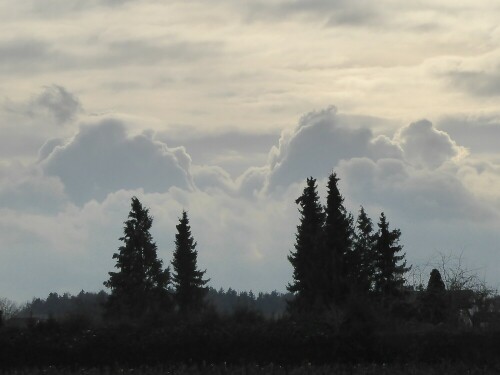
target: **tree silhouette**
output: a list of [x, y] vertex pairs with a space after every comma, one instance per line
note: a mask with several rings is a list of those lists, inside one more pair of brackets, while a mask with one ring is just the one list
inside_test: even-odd
[[381, 213], [378, 225], [379, 229], [376, 238], [375, 248], [376, 252], [376, 266], [375, 289], [385, 297], [392, 297], [399, 296], [402, 292], [405, 281], [404, 274], [412, 268], [406, 266], [405, 254], [396, 255], [402, 251], [402, 247], [399, 243], [401, 233], [399, 229], [389, 230], [389, 224], [384, 213]]
[[327, 186], [328, 190], [327, 199], [325, 210], [326, 217], [324, 227], [324, 245], [322, 249], [321, 263], [325, 270], [324, 274], [325, 278], [322, 288], [324, 294], [323, 298], [326, 306], [331, 304], [340, 305], [345, 299], [349, 290], [349, 286], [348, 279], [350, 275], [351, 268], [355, 267], [352, 263], [356, 260], [350, 259], [353, 233], [352, 222], [352, 216], [348, 213], [343, 204], [344, 200], [338, 189], [338, 176], [333, 172], [329, 177]]
[[169, 268], [163, 270], [161, 261], [157, 256], [157, 248], [150, 233], [153, 220], [148, 209], [143, 207], [138, 198], [132, 197], [131, 210], [128, 215], [128, 219], [124, 223], [124, 236], [119, 239], [125, 243], [119, 249], [119, 253], [114, 253], [112, 258], [116, 260], [117, 272], [109, 272], [110, 278], [103, 284], [112, 290], [106, 305], [106, 312], [108, 316], [126, 316], [133, 319], [142, 317], [146, 314], [157, 313], [168, 307], [169, 294], [167, 289], [170, 279]]
[[172, 264], [173, 268], [173, 281], [175, 288], [175, 292], [174, 297], [181, 313], [199, 312], [204, 303], [204, 298], [209, 289], [205, 286], [209, 280], [204, 280], [203, 277], [206, 271], [200, 271], [197, 267], [197, 256], [196, 243], [191, 234], [191, 230], [188, 217], [186, 211], [183, 211], [179, 223], [176, 227], [178, 232], [175, 236], [175, 247]]
[[440, 273], [437, 269], [433, 269], [430, 274], [430, 276], [427, 287], [427, 292], [432, 293], [443, 293], [446, 289]]
[[363, 207], [361, 206], [357, 220], [352, 254], [351, 259], [351, 276], [356, 291], [366, 294], [372, 289], [375, 270], [375, 252], [376, 236], [373, 232], [373, 227], [371, 219], [367, 215]]
[[440, 273], [436, 268], [431, 271], [426, 291], [421, 299], [422, 303], [423, 317], [427, 320], [433, 323], [439, 323], [445, 320], [448, 308], [446, 298], [446, 289]]
[[317, 191], [316, 180], [312, 177], [307, 179], [307, 186], [304, 188], [303, 193], [296, 201], [299, 206], [299, 211], [301, 215], [300, 223], [297, 227], [295, 250], [290, 252], [288, 259], [293, 267], [293, 281], [287, 285], [287, 290], [296, 296], [289, 304], [289, 310], [292, 312], [302, 312], [317, 308], [322, 305], [321, 297], [318, 293], [324, 278], [321, 271], [323, 267], [320, 263], [320, 259], [323, 236], [323, 226], [325, 217], [322, 206], [319, 201], [319, 197]]

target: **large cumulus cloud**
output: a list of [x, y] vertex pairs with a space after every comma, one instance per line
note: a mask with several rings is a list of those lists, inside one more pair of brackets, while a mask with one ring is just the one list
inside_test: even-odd
[[349, 160], [355, 158], [365, 158], [374, 162], [383, 159], [389, 159], [397, 161], [406, 166], [412, 166], [418, 169], [436, 169], [448, 162], [455, 162], [467, 155], [467, 150], [460, 146], [443, 131], [436, 129], [429, 120], [420, 120], [401, 128], [393, 137], [381, 134], [375, 135], [369, 128], [346, 126], [345, 123], [351, 125], [345, 116], [338, 116], [335, 107], [330, 107], [324, 110], [312, 112], [302, 117], [295, 129], [283, 132], [278, 145], [270, 151], [268, 167], [269, 171], [267, 177], [265, 189], [271, 192], [281, 187], [285, 187], [294, 182], [302, 181], [309, 176], [325, 176], [334, 169], [343, 160]]
[[343, 159], [349, 159], [354, 157], [369, 156], [375, 160], [382, 157], [392, 157], [397, 158], [401, 157], [401, 151], [397, 145], [392, 143], [389, 139], [382, 137], [375, 138], [370, 130], [366, 128], [346, 128], [338, 120], [335, 106], [323, 110], [307, 114], [301, 118], [298, 125], [294, 130], [283, 132], [278, 145], [271, 150], [269, 160], [270, 173], [267, 188], [271, 191], [278, 187], [285, 187], [294, 182], [304, 180], [308, 175], [319, 176], [324, 175], [330, 171]]
[[102, 200], [110, 193], [122, 189], [133, 189], [142, 188], [147, 192], [166, 192], [170, 186], [176, 186], [187, 189], [192, 189], [192, 182], [189, 172], [190, 158], [183, 148], [168, 148], [166, 144], [154, 140], [146, 134], [129, 136], [123, 123], [116, 120], [108, 119], [93, 125], [82, 126], [76, 136], [64, 145], [57, 145], [59, 142], [50, 142], [55, 148], [50, 152], [44, 147], [43, 155], [49, 154], [40, 164], [45, 174], [58, 177], [63, 183], [67, 193], [76, 203], [81, 204], [93, 199]]

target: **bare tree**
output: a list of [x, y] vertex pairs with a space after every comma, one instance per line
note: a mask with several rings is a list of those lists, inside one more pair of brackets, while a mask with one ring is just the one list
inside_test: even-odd
[[11, 318], [16, 315], [19, 311], [20, 310], [18, 305], [13, 301], [9, 299], [4, 297], [0, 297], [0, 310], [2, 314], [3, 319], [7, 320]]
[[414, 289], [419, 290], [425, 288], [431, 270], [435, 268], [439, 270], [447, 290], [470, 290], [477, 293], [483, 293], [487, 291], [490, 295], [496, 293], [496, 290], [492, 289], [487, 285], [485, 280], [480, 275], [481, 268], [471, 268], [467, 266], [463, 253], [457, 254], [451, 253], [438, 252], [435, 256], [426, 262], [419, 265], [415, 265], [409, 274], [409, 278]]
[[492, 294], [496, 291], [488, 287], [485, 280], [479, 276], [480, 268], [470, 268], [465, 264], [463, 252], [457, 255], [450, 253], [446, 254], [439, 251], [438, 255], [439, 259], [434, 263], [436, 268], [438, 268], [441, 274], [447, 290], [471, 290], [477, 293], [485, 293]]

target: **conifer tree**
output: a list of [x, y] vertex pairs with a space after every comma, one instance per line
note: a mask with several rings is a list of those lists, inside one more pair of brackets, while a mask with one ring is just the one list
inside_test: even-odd
[[322, 248], [321, 263], [324, 268], [323, 276], [325, 277], [323, 289], [323, 299], [326, 307], [332, 303], [336, 305], [342, 304], [348, 294], [349, 288], [349, 280], [352, 266], [351, 252], [353, 231], [352, 216], [348, 213], [343, 204], [344, 200], [338, 188], [338, 183], [339, 179], [334, 172], [329, 176], [328, 185], [328, 192], [325, 210], [326, 217], [324, 227], [324, 243]]
[[389, 230], [389, 224], [384, 213], [381, 213], [380, 220], [378, 224], [379, 229], [376, 238], [375, 251], [376, 249], [376, 271], [375, 288], [378, 293], [385, 297], [393, 297], [401, 295], [405, 281], [404, 275], [412, 268], [406, 266], [405, 254], [396, 255], [402, 251], [402, 247], [399, 243], [401, 233], [399, 229]]
[[173, 281], [175, 289], [174, 297], [181, 313], [188, 313], [199, 312], [202, 308], [204, 304], [204, 298], [209, 289], [205, 286], [209, 280], [204, 280], [203, 277], [206, 271], [200, 271], [197, 267], [197, 252], [196, 248], [197, 244], [192, 237], [189, 221], [186, 211], [183, 211], [179, 223], [176, 227], [178, 232], [175, 236], [175, 248], [172, 261], [173, 271]]
[[351, 262], [352, 267], [351, 272], [355, 289], [363, 294], [367, 294], [372, 289], [375, 270], [375, 251], [376, 237], [373, 231], [373, 227], [371, 219], [368, 217], [363, 207], [361, 206], [356, 224]]
[[440, 273], [436, 268], [431, 271], [427, 287], [424, 293], [421, 297], [421, 313], [423, 318], [432, 323], [436, 324], [444, 321], [449, 311], [449, 307], [446, 302], [446, 288]]
[[446, 288], [439, 271], [440, 270], [434, 269], [431, 272], [426, 291], [429, 293], [437, 294], [445, 292]]
[[295, 250], [290, 252], [288, 259], [293, 267], [293, 281], [287, 285], [287, 290], [295, 295], [294, 300], [289, 303], [289, 309], [293, 312], [305, 312], [314, 310], [322, 303], [320, 294], [319, 293], [323, 277], [321, 272], [323, 268], [320, 257], [323, 237], [324, 212], [318, 197], [316, 181], [313, 177], [307, 179], [307, 183], [301, 196], [295, 202], [299, 205], [300, 219], [300, 223], [297, 227]]
[[110, 279], [103, 284], [112, 290], [107, 302], [106, 310], [107, 316], [127, 316], [131, 318], [139, 318], [148, 313], [157, 313], [168, 307], [169, 296], [167, 288], [170, 280], [169, 268], [163, 270], [161, 261], [157, 256], [157, 247], [150, 233], [153, 220], [148, 209], [143, 207], [137, 198], [133, 196], [128, 219], [124, 223], [124, 236], [119, 239], [124, 243], [114, 255], [112, 259], [116, 259], [117, 272], [109, 272]]

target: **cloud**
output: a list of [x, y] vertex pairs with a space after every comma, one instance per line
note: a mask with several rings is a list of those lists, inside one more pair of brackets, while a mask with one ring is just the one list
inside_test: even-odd
[[443, 220], [472, 222], [489, 220], [500, 217], [500, 212], [496, 212], [475, 196], [460, 179], [455, 170], [439, 170], [417, 169], [400, 160], [388, 159], [382, 159], [375, 161], [365, 158], [355, 158], [340, 163], [338, 170], [348, 195], [352, 199], [363, 204], [363, 201], [406, 217], [408, 219], [413, 218], [419, 221], [439, 221]]
[[472, 153], [476, 154], [485, 153], [498, 153], [498, 141], [500, 138], [500, 116], [492, 114], [493, 115], [461, 115], [447, 116], [439, 120], [438, 124], [440, 128], [447, 132], [458, 143], [470, 149]]
[[25, 102], [14, 102], [10, 100], [6, 100], [2, 108], [8, 112], [34, 119], [38, 121], [45, 119], [49, 119], [52, 123], [59, 125], [63, 125], [72, 121], [82, 109], [79, 99], [65, 88], [61, 86], [53, 84], [53, 85], [43, 87], [42, 91]]
[[28, 176], [20, 181], [3, 181], [0, 190], [0, 206], [6, 209], [15, 210], [19, 212], [27, 212], [49, 214], [57, 213], [68, 202], [64, 192], [64, 187], [59, 180], [60, 179], [34, 175], [36, 176]]
[[157, 132], [155, 138], [173, 146], [184, 146], [188, 150], [194, 164], [205, 165], [216, 165], [235, 176], [239, 176], [247, 169], [266, 162], [269, 151], [279, 138], [279, 133], [259, 132], [249, 133], [251, 132], [228, 130], [230, 131], [218, 131], [206, 132], [200, 131], [188, 126], [184, 126], [179, 129], [171, 129], [168, 131]]
[[[277, 145], [270, 151], [268, 162], [260, 167], [251, 167], [235, 180], [220, 165], [195, 164], [184, 147], [173, 147], [164, 139], [175, 139], [182, 145], [181, 135], [162, 133], [160, 139], [153, 130], [137, 134], [138, 124], [109, 118], [82, 126], [72, 139], [50, 139], [40, 150], [38, 163], [25, 168], [16, 164], [0, 170], [0, 247], [10, 250], [3, 255], [10, 264], [28, 263], [25, 268], [34, 273], [20, 292], [19, 286], [25, 281], [6, 267], [1, 268], [0, 284], [7, 291], [28, 297], [56, 291], [98, 290], [113, 266], [112, 254], [118, 247], [123, 223], [130, 208], [130, 196], [138, 196], [154, 215], [153, 235], [166, 266], [171, 261], [176, 222], [183, 209], [189, 210], [194, 238], [198, 241], [200, 267], [206, 268], [213, 287], [261, 290], [284, 289], [292, 274], [286, 255], [293, 248], [294, 234], [299, 217], [295, 203], [303, 188], [305, 178], [311, 175], [317, 178], [320, 192], [324, 199], [327, 175], [334, 169], [341, 178], [340, 186], [349, 210], [355, 213], [362, 203], [375, 221], [381, 211], [386, 211], [392, 227], [402, 228], [403, 240], [410, 262], [431, 255], [433, 250], [478, 243], [475, 231], [485, 239], [480, 255], [489, 261], [495, 257], [497, 225], [500, 221], [500, 194], [484, 194], [500, 181], [500, 163], [477, 161], [473, 155], [459, 160], [461, 148], [448, 134], [424, 120], [407, 125], [392, 135], [377, 134], [363, 126], [360, 117], [339, 114], [331, 107], [304, 115], [295, 128], [283, 132]], [[224, 146], [223, 140], [235, 141], [229, 148], [254, 137], [239, 134], [205, 137]], [[204, 134], [194, 134], [191, 142], [203, 147]], [[8, 279], [16, 280], [16, 285], [8, 283]], [[251, 155], [252, 145], [245, 145]]]
[[61, 72], [73, 67], [82, 67], [80, 59], [74, 56], [66, 50], [60, 48], [61, 46], [51, 38], [44, 39], [40, 37], [35, 38], [31, 37], [25, 37], [21, 35], [8, 39], [0, 40], [0, 53], [3, 57], [0, 62], [0, 73], [3, 73], [7, 79], [11, 76], [21, 79], [32, 79], [44, 73], [51, 72], [57, 72], [58, 76], [55, 76], [50, 79], [57, 79]]
[[67, 198], [64, 192], [64, 187], [58, 178], [45, 176], [40, 169], [32, 165], [25, 166], [19, 162], [5, 162], [0, 164], [0, 207], [9, 210], [26, 213], [36, 213], [52, 215], [56, 213], [64, 207], [68, 202]]
[[45, 141], [44, 135], [35, 133], [31, 127], [23, 128], [22, 124], [17, 124], [8, 123], [0, 125], [0, 159], [10, 160], [12, 158], [20, 158], [27, 157], [31, 158], [36, 155], [37, 151]]
[[55, 147], [51, 153], [41, 163], [43, 170], [47, 175], [59, 177], [63, 183], [67, 193], [74, 202], [82, 204], [92, 199], [102, 200], [110, 193], [123, 189], [133, 189], [142, 188], [147, 192], [166, 192], [170, 186], [176, 186], [186, 189], [193, 188], [189, 170], [190, 158], [183, 148], [169, 148], [166, 144], [152, 139], [145, 135], [128, 136], [124, 124], [116, 120], [108, 119], [93, 125], [82, 126], [76, 136], [64, 145]]
[[0, 54], [2, 58], [0, 62], [0, 68], [6, 72], [32, 69], [39, 65], [41, 61], [54, 57], [54, 52], [51, 47], [50, 43], [41, 40], [18, 38], [19, 39], [3, 40], [0, 41]]
[[53, 152], [56, 147], [65, 145], [64, 144], [64, 139], [54, 138], [50, 139], [43, 144], [38, 153], [38, 161], [42, 161], [46, 159]]
[[[365, 158], [375, 162], [381, 159], [388, 159], [411, 165], [417, 169], [422, 168], [436, 169], [448, 162], [455, 163], [467, 155], [467, 149], [458, 145], [446, 132], [436, 129], [429, 120], [421, 120], [400, 128], [392, 138], [385, 135], [375, 135], [369, 128], [352, 126], [352, 119], [345, 115], [339, 116], [334, 106], [320, 111], [311, 112], [302, 117], [295, 129], [284, 131], [281, 136], [278, 146], [273, 147], [269, 154], [268, 169], [265, 190], [269, 192], [288, 186], [294, 182], [304, 181], [308, 176], [325, 176], [335, 169], [341, 161], [350, 160], [354, 158]], [[242, 184], [246, 184], [246, 178], [241, 178]]]
[[76, 115], [81, 109], [81, 105], [76, 96], [66, 90], [65, 88], [58, 85], [52, 85], [44, 88], [43, 92], [32, 101], [32, 106], [48, 111], [54, 118], [58, 124], [64, 124], [74, 119]]
[[109, 65], [116, 65], [117, 63], [131, 65], [137, 64], [140, 65], [148, 65], [166, 60], [177, 61], [187, 61], [197, 60], [219, 53], [222, 47], [220, 43], [200, 42], [192, 42], [185, 40], [178, 40], [172, 36], [164, 38], [159, 42], [153, 43], [148, 40], [134, 40], [130, 39], [113, 41], [108, 44], [106, 54], [101, 58], [99, 58], [95, 61]]
[[378, 8], [373, 6], [369, 1], [364, 1], [352, 2], [344, 0], [313, 0], [305, 2], [297, 0], [291, 1], [257, 1], [250, 4], [241, 4], [240, 8], [244, 8], [250, 21], [259, 20], [274, 19], [279, 20], [304, 17], [323, 20], [327, 26], [350, 25], [360, 26], [373, 23], [380, 19]]
[[33, 13], [51, 18], [69, 13], [72, 13], [86, 11], [102, 7], [109, 7], [114, 8], [123, 6], [136, 0], [89, 0], [85, 1], [75, 0], [46, 0], [43, 4], [36, 0], [29, 2], [29, 11]]
[[58, 85], [49, 85], [43, 87], [41, 91], [25, 99], [19, 99], [13, 100], [8, 97], [0, 104], [0, 158], [7, 160], [14, 158], [25, 161], [34, 160], [41, 156], [45, 156], [47, 138], [61, 136], [71, 131], [71, 127], [83, 112], [79, 99], [67, 89]]
[[452, 140], [448, 134], [443, 131], [437, 130], [429, 120], [420, 120], [400, 129], [395, 137], [396, 141], [404, 151], [404, 157], [408, 162], [421, 167], [437, 168], [445, 162], [449, 160], [457, 160], [465, 156], [467, 152], [465, 148], [459, 146]]
[[495, 97], [500, 95], [500, 75], [499, 71], [500, 61], [500, 50], [496, 49], [489, 49], [486, 53], [463, 57], [454, 56], [437, 58], [430, 61], [426, 64], [429, 70], [435, 75], [443, 79], [452, 87], [460, 90], [472, 96], [481, 97]]
[[335, 107], [330, 107], [324, 110], [309, 113], [301, 118], [297, 127], [291, 131], [283, 132], [278, 145], [271, 150], [269, 158], [269, 164], [270, 172], [267, 189], [271, 191], [279, 186], [285, 187], [294, 182], [302, 181], [309, 176], [324, 176], [334, 169], [340, 160], [356, 157], [369, 156], [375, 160], [385, 157], [401, 157], [401, 149], [387, 138], [376, 138], [368, 128], [350, 128], [342, 126], [337, 116]]
[[222, 168], [218, 166], [193, 166], [191, 169], [193, 180], [197, 188], [202, 191], [209, 192], [214, 189], [223, 191], [228, 194], [234, 195], [236, 191], [236, 187], [234, 182], [229, 174]]

